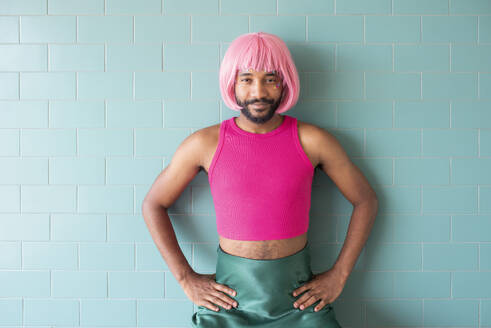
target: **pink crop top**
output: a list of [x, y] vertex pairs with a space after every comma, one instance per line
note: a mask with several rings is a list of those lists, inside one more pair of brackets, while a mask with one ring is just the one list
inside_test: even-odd
[[314, 168], [301, 146], [298, 136], [296, 118], [282, 114], [284, 118], [280, 126], [264, 134], [258, 134], [246, 131], [238, 127], [233, 117], [221, 122], [218, 145], [209, 168], [208, 177], [216, 214], [217, 234], [226, 238], [238, 240], [272, 240], [290, 238], [307, 232], [309, 225], [309, 214], [311, 202], [311, 190]]

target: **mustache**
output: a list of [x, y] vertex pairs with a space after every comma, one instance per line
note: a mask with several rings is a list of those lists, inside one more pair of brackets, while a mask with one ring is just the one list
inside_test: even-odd
[[254, 101], [246, 102], [246, 105], [257, 104], [255, 103], [262, 104], [273, 104], [273, 101], [267, 100], [252, 100]]

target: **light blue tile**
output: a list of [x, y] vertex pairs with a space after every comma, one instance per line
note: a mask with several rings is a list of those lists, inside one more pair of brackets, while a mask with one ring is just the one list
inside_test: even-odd
[[17, 129], [5, 129], [0, 131], [0, 141], [1, 139], [0, 155], [5, 156], [18, 156], [20, 152], [19, 141], [19, 137], [20, 131]]
[[311, 214], [309, 219], [308, 240], [314, 242], [336, 242], [336, 235], [338, 226], [337, 225], [337, 216], [332, 216], [316, 214]]
[[0, 100], [8, 100], [19, 99], [19, 73], [0, 73]]
[[328, 130], [337, 126], [336, 113], [336, 103], [328, 101], [299, 101], [293, 108], [288, 111], [289, 115], [296, 117], [298, 121], [306, 122], [312, 124], [316, 125], [321, 128]]
[[34, 299], [28, 299], [24, 301], [24, 323], [30, 325], [46, 325], [61, 326], [65, 325], [74, 326], [78, 325], [79, 321], [79, 304], [78, 300], [60, 300], [44, 299], [40, 300]]
[[80, 72], [77, 74], [78, 78], [78, 98], [81, 99], [129, 99], [133, 97], [133, 83], [132, 72]]
[[394, 282], [393, 272], [375, 272], [371, 271], [365, 272], [362, 271], [358, 272], [353, 271], [348, 278], [348, 279], [342, 292], [339, 297], [344, 299], [348, 299], [370, 297], [371, 299], [382, 298], [392, 298], [394, 293], [394, 288], [393, 284]]
[[208, 126], [220, 123], [219, 112], [219, 104], [217, 100], [211, 101], [200, 100], [198, 101], [177, 101], [169, 100], [164, 102], [164, 126], [167, 128], [184, 128], [188, 127], [199, 128], [204, 128]]
[[339, 102], [337, 105], [337, 110], [338, 128], [392, 128], [392, 102]]
[[20, 95], [22, 99], [34, 99], [53, 100], [58, 99], [73, 100], [75, 99], [76, 85], [75, 72], [55, 72], [37, 73], [31, 72], [33, 73], [20, 73]]
[[285, 43], [292, 42], [302, 42], [306, 41], [306, 17], [300, 16], [250, 16], [250, 32], [258, 32], [262, 31], [274, 34], [281, 38]]
[[141, 216], [123, 215], [108, 215], [107, 223], [108, 229], [107, 236], [107, 240], [113, 242], [153, 242], [152, 238], [146, 225], [142, 217]]
[[396, 101], [394, 109], [395, 110], [394, 127], [399, 128], [450, 128], [450, 106], [448, 101]]
[[[318, 72], [329, 71], [331, 72], [335, 70], [334, 64], [335, 52], [335, 46], [331, 44], [315, 44], [305, 43], [307, 44], [298, 45], [292, 44], [288, 46], [289, 50], [291, 54], [298, 72], [310, 71], [314, 71]], [[339, 63], [340, 58], [338, 60]]]
[[483, 129], [479, 131], [480, 135], [480, 145], [479, 154], [482, 156], [491, 156], [491, 130], [487, 130]]
[[80, 185], [78, 188], [78, 197], [77, 201], [78, 207], [78, 212], [83, 213], [100, 213], [104, 212], [119, 213], [129, 213], [133, 212], [133, 188], [129, 185], [106, 185], [90, 186]]
[[423, 156], [477, 156], [478, 145], [477, 130], [465, 129], [423, 129], [422, 135], [423, 143], [422, 141], [423, 147], [422, 152]]
[[[190, 88], [190, 72], [135, 72], [135, 98], [140, 99], [153, 100], [157, 99], [168, 98], [172, 99], [181, 98], [188, 99], [191, 93]], [[164, 48], [164, 56], [166, 56], [166, 51]]]
[[109, 184], [119, 185], [121, 184], [125, 185], [132, 184], [151, 184], [162, 170], [162, 164], [160, 159], [154, 158], [110, 158], [106, 160], [106, 182]]
[[182, 14], [205, 15], [210, 15], [208, 14], [218, 15], [219, 3], [214, 0], [166, 0], [164, 3], [163, 12], [165, 15], [172, 14]]
[[422, 16], [422, 42], [436, 42], [440, 43], [457, 42], [473, 43], [477, 41], [477, 16]]
[[1, 196], [0, 205], [0, 211], [5, 212], [19, 212], [20, 208], [21, 208], [20, 203], [19, 197], [20, 191], [20, 186], [14, 185], [10, 186], [0, 186], [0, 198]]
[[394, 297], [399, 298], [450, 298], [450, 272], [394, 272]]
[[479, 41], [482, 42], [491, 42], [491, 16], [486, 16], [482, 15], [477, 17], [479, 17]]
[[[249, 20], [248, 16], [241, 16], [235, 15], [233, 16], [193, 16], [192, 29], [192, 34], [193, 42], [231, 42], [240, 35], [248, 32]], [[191, 56], [196, 60], [195, 56]]]
[[[165, 156], [168, 163], [170, 161], [178, 147], [189, 134], [187, 129], [170, 129], [143, 129], [135, 131], [136, 137], [136, 156]], [[152, 140], [165, 140], [169, 141], [164, 144], [157, 145], [152, 142]]]
[[481, 314], [480, 321], [481, 325], [491, 326], [491, 301], [486, 300], [482, 300], [484, 301], [481, 301]]
[[110, 298], [160, 298], [164, 297], [164, 272], [148, 272], [112, 271], [108, 273], [109, 281], [109, 286], [108, 293]]
[[192, 72], [192, 99], [220, 99], [221, 96], [219, 88], [219, 82], [218, 71], [210, 72]]
[[491, 294], [491, 284], [488, 283], [491, 279], [491, 272], [453, 272], [452, 289], [452, 294], [454, 298], [489, 298]]
[[[104, 128], [104, 116], [105, 112], [103, 100], [87, 101], [83, 100], [69, 101], [58, 101], [54, 100], [50, 101], [49, 122], [51, 128]], [[43, 114], [47, 116], [43, 110]]]
[[112, 16], [78, 16], [78, 42], [85, 43], [98, 43], [109, 42], [130, 43], [133, 39], [133, 17], [129, 16], [123, 16], [116, 15]]
[[285, 15], [296, 14], [294, 15], [303, 14], [334, 14], [334, 0], [319, 1], [313, 0], [305, 0], [300, 2], [296, 0], [278, 0], [278, 15]]
[[21, 208], [22, 212], [71, 212], [75, 211], [76, 205], [76, 189], [74, 185], [41, 185], [37, 186], [33, 185], [20, 186], [22, 195], [21, 200]]
[[20, 140], [21, 154], [24, 156], [74, 156], [76, 153], [76, 133], [75, 129], [23, 129]]
[[193, 196], [192, 205], [192, 213], [203, 214], [216, 215], [212, 197], [209, 186], [200, 187], [195, 185], [192, 190], [192, 198]]
[[1, 29], [2, 33], [0, 36], [0, 42], [5, 43], [18, 43], [19, 41], [19, 18], [17, 17], [13, 17], [4, 16], [0, 17], [0, 31]]
[[[31, 101], [27, 102], [21, 101], [0, 101], [0, 106], [2, 110], [0, 113], [0, 128], [48, 128], [48, 101]], [[53, 105], [52, 101], [51, 105]]]
[[423, 45], [419, 44], [415, 45], [404, 45], [396, 44], [394, 50], [394, 63], [395, 71], [412, 72], [446, 72], [450, 70], [450, 51], [448, 45]]
[[478, 300], [424, 300], [424, 321], [423, 323], [425, 327], [430, 327], [434, 326], [439, 327], [445, 326], [450, 327], [468, 326], [477, 327], [479, 302]]
[[423, 271], [443, 271], [476, 270], [478, 269], [478, 244], [423, 244]]
[[414, 0], [410, 1], [404, 0], [393, 0], [393, 10], [394, 14], [449, 14], [449, 5], [448, 0], [435, 0], [431, 1], [421, 0]]
[[[396, 326], [421, 326], [423, 318], [422, 300], [384, 300], [382, 301], [370, 301], [366, 302], [366, 313], [367, 327]], [[382, 315], [379, 313], [384, 313], [385, 311], [386, 315]]]
[[233, 14], [237, 15], [244, 14], [251, 14], [272, 15], [276, 15], [277, 9], [277, 0], [251, 0], [247, 2], [244, 2], [232, 0], [221, 0], [220, 7], [220, 14], [222, 15]]
[[23, 16], [21, 20], [20, 39], [22, 43], [38, 43], [42, 42], [47, 43], [72, 43], [76, 42], [76, 17], [72, 16]]
[[157, 128], [162, 127], [162, 102], [157, 100], [149, 101], [125, 101], [111, 100], [107, 102], [107, 128]]
[[395, 159], [395, 179], [394, 183], [398, 185], [411, 185], [434, 184], [450, 184], [450, 164], [448, 159], [442, 158], [408, 158], [406, 159]]
[[137, 326], [136, 315], [136, 300], [97, 300], [93, 299], [91, 300], [81, 300], [81, 306], [80, 325], [83, 326]]
[[337, 0], [336, 5], [336, 14], [391, 14], [391, 0], [377, 0], [368, 2], [361, 0]]
[[409, 244], [399, 244], [379, 243], [378, 242], [367, 245], [367, 253], [368, 257], [367, 264], [367, 270], [389, 270], [406, 271], [421, 270], [422, 254], [422, 250], [421, 245]]
[[[160, 253], [155, 243], [151, 242], [152, 243], [138, 243], [136, 246], [136, 271], [145, 270], [155, 271], [170, 270], [167, 264]], [[178, 242], [179, 246], [189, 264], [192, 264], [192, 243], [180, 243]]]
[[452, 0], [450, 4], [450, 14], [467, 14], [482, 15], [491, 14], [491, 3], [486, 0]]
[[[218, 45], [185, 44], [168, 44], [164, 46], [164, 70], [177, 71], [185, 71], [196, 70], [200, 71], [213, 70], [217, 70], [219, 67], [218, 57], [219, 57]], [[201, 56], [195, 56], [198, 52]]]
[[[191, 37], [190, 32], [190, 16], [135, 16], [135, 43], [160, 42], [185, 42], [189, 42]], [[195, 23], [195, 19], [198, 17], [193, 17], [193, 26]]]
[[34, 242], [25, 242], [22, 246], [22, 253], [23, 269], [34, 270], [50, 269], [61, 270], [74, 270], [78, 268], [78, 254], [77, 245], [74, 243], [62, 243], [50, 242], [46, 243]]
[[307, 74], [307, 85], [305, 93], [307, 98], [314, 99], [361, 99], [363, 96], [363, 74], [359, 72], [336, 72], [322, 73], [312, 72]]
[[491, 166], [491, 158], [456, 158], [452, 160], [452, 184], [465, 184], [467, 185], [472, 184], [491, 184], [491, 172], [489, 169]]
[[183, 287], [170, 271], [166, 271], [165, 274], [165, 297], [167, 298], [178, 299], [184, 299], [188, 300], [189, 299], [183, 289]]
[[402, 130], [390, 129], [371, 129], [366, 131], [366, 155], [371, 156], [419, 156], [421, 151], [420, 146], [420, 132], [415, 129], [406, 129]]
[[464, 215], [454, 215], [452, 218], [452, 240], [459, 242], [491, 242], [491, 237], [489, 233], [491, 227], [491, 216], [487, 215], [472, 216]]
[[189, 325], [190, 319], [192, 315], [193, 304], [189, 299], [185, 300], [167, 300], [138, 300], [137, 305], [138, 319], [138, 323], [143, 326], [163, 326], [167, 325], [178, 326], [184, 326]]
[[25, 241], [32, 240], [38, 241], [43, 240], [49, 240], [50, 233], [49, 218], [48, 214], [27, 214], [29, 213], [17, 214], [0, 214], [0, 239], [3, 241], [17, 241], [21, 240]]
[[[51, 218], [52, 240], [61, 241], [84, 241], [89, 242], [102, 241], [106, 241], [106, 219], [104, 214], [89, 214], [85, 215], [73, 214], [52, 214]], [[48, 224], [49, 221], [45, 223]]]
[[489, 59], [491, 56], [491, 45], [478, 45], [480, 46], [472, 45], [452, 45], [452, 71], [458, 72], [459, 71], [463, 71], [467, 72], [472, 71], [476, 72], [481, 71], [491, 71], [491, 62]]
[[0, 45], [0, 70], [5, 71], [47, 71], [47, 49], [46, 45]]
[[133, 153], [133, 134], [131, 129], [78, 129], [78, 152], [80, 156], [131, 156]]
[[0, 181], [4, 184], [44, 184], [48, 183], [48, 159], [40, 158], [2, 158], [0, 161]]
[[394, 72], [388, 73], [365, 72], [366, 88], [366, 97], [369, 99], [420, 99], [421, 88], [420, 87], [420, 74], [416, 73], [398, 73]]
[[43, 0], [3, 0], [0, 4], [0, 15], [42, 15], [47, 13], [47, 7], [46, 9], [47, 2]]
[[[3, 255], [0, 259], [0, 269], [8, 270], [21, 269], [21, 243], [17, 241], [13, 242], [0, 242], [0, 253]], [[1, 309], [1, 304], [0, 307]], [[0, 313], [1, 315], [1, 310]]]
[[2, 292], [2, 297], [50, 297], [50, 273], [47, 269], [42, 271], [0, 271], [0, 289]]
[[159, 0], [141, 0], [137, 2], [130, 0], [106, 0], [106, 15], [112, 15], [127, 14], [131, 15], [142, 14], [149, 14], [160, 15], [162, 10], [161, 4], [162, 6], [163, 1]]
[[128, 45], [111, 44], [107, 46], [107, 71], [162, 71], [162, 44]]
[[60, 45], [54, 44], [49, 46], [50, 70], [55, 71], [71, 71], [75, 70], [88, 71], [104, 71], [104, 45]]
[[392, 46], [388, 45], [363, 45], [341, 44], [337, 46], [337, 56], [336, 71], [392, 71]]
[[396, 16], [365, 16], [365, 23], [366, 28], [365, 33], [365, 38], [366, 42], [420, 42], [420, 17], [411, 15], [405, 16], [400, 15]]
[[[55, 270], [51, 272], [52, 290], [51, 296], [58, 298], [96, 298], [107, 297], [107, 273], [102, 271], [79, 271]], [[83, 306], [81, 313], [84, 314]]]
[[99, 15], [104, 14], [104, 0], [87, 0], [82, 2], [74, 0], [50, 0], [48, 3], [48, 14], [53, 15]]
[[105, 184], [105, 162], [103, 158], [51, 158], [49, 164], [49, 184]]
[[[479, 79], [480, 86], [479, 87], [479, 94], [481, 99], [491, 99], [491, 73], [484, 73], [480, 72]], [[0, 77], [0, 83], [1, 81], [1, 75]]]
[[407, 186], [374, 186], [375, 191], [379, 200], [379, 213], [419, 213], [421, 208], [420, 195], [420, 188], [415, 186], [405, 187]]
[[466, 213], [469, 214], [477, 212], [477, 190], [476, 186], [444, 186], [440, 187], [434, 186], [427, 186], [423, 185], [423, 213], [443, 213], [462, 214]]
[[308, 24], [308, 33], [307, 40], [311, 42], [362, 42], [364, 33], [363, 17], [347, 15], [348, 16], [329, 16], [329, 20], [322, 16], [307, 16]]
[[491, 271], [491, 245], [489, 244], [480, 244], [479, 247], [479, 269], [482, 270]]
[[23, 299], [6, 299], [4, 300], [0, 300], [0, 316], [2, 319], [2, 325], [6, 325], [17, 326], [22, 325], [22, 305]]
[[452, 123], [453, 127], [460, 128], [491, 128], [491, 113], [489, 110], [491, 103], [488, 101], [453, 101], [452, 104]]
[[392, 184], [393, 168], [392, 159], [384, 158], [352, 158], [351, 160], [362, 172], [369, 182], [371, 184], [389, 185]]

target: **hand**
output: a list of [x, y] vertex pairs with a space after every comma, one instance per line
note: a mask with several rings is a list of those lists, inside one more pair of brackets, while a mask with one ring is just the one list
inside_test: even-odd
[[328, 304], [332, 303], [341, 293], [344, 287], [346, 280], [335, 270], [332, 269], [317, 275], [314, 274], [312, 279], [300, 287], [293, 291], [293, 296], [297, 296], [307, 290], [301, 297], [294, 302], [294, 307], [302, 310], [306, 308], [321, 299], [320, 303], [315, 307], [314, 311], [318, 311]]
[[182, 283], [183, 289], [184, 291], [191, 301], [199, 306], [203, 306], [214, 311], [219, 311], [218, 305], [228, 309], [232, 306], [237, 307], [237, 302], [233, 299], [226, 296], [223, 292], [230, 294], [232, 296], [236, 296], [236, 291], [225, 285], [220, 284], [215, 281], [216, 274], [201, 274], [194, 272], [188, 275]]

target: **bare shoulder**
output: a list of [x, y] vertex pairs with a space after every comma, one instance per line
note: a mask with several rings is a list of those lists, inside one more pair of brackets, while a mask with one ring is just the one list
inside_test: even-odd
[[208, 168], [214, 153], [218, 144], [220, 132], [220, 128], [221, 122], [198, 130], [194, 133], [199, 140], [199, 149], [196, 150], [199, 152], [200, 162], [200, 168], [208, 172]]
[[348, 160], [346, 153], [337, 139], [334, 135], [325, 129], [314, 124], [297, 120], [298, 124], [298, 131], [300, 140], [306, 151], [315, 162], [315, 166], [318, 166], [322, 168], [329, 162], [336, 160]]

